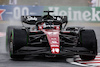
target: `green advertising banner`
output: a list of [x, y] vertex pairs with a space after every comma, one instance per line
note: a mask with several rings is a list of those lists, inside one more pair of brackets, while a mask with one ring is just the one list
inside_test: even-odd
[[100, 22], [100, 7], [73, 7], [59, 6], [47, 6], [43, 9], [46, 10], [54, 11], [55, 12], [50, 14], [53, 15], [57, 16], [55, 15], [60, 16], [68, 16], [68, 21], [72, 21], [73, 22], [77, 21], [84, 22]]

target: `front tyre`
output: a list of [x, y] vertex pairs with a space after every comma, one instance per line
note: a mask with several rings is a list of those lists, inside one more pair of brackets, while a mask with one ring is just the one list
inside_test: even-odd
[[97, 53], [97, 41], [96, 36], [94, 30], [81, 30], [80, 33], [80, 39], [79, 37], [80, 41], [81, 47], [84, 47], [93, 52], [93, 54], [92, 52], [93, 56], [81, 55], [80, 56], [81, 59], [84, 60], [92, 60], [96, 57]]
[[20, 26], [8, 26], [6, 32], [6, 51], [9, 52], [10, 39], [12, 31], [12, 30], [16, 28], [17, 29], [22, 29], [22, 27]]
[[28, 41], [27, 37], [28, 39], [26, 31], [21, 29], [13, 29], [10, 37], [10, 46], [9, 47], [10, 57], [13, 59], [21, 58], [21, 59], [25, 57], [25, 55], [16, 55], [17, 51], [18, 50], [22, 47], [27, 45], [27, 39]]

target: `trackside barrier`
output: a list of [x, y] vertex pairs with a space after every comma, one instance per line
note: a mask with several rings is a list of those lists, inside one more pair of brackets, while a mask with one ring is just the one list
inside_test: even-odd
[[52, 10], [55, 12], [50, 14], [52, 15], [63, 16], [68, 16], [68, 21], [77, 22], [75, 21], [86, 22], [100, 22], [100, 7], [76, 7], [78, 6], [74, 7], [70, 6], [69, 7], [65, 6], [29, 6], [25, 5], [23, 6], [19, 5], [21, 6], [17, 5], [12, 5], [14, 6], [10, 5], [0, 5], [0, 20], [8, 21], [9, 20], [20, 20], [20, 17], [23, 15], [38, 15], [36, 16], [41, 15], [45, 14], [42, 12], [45, 10]]

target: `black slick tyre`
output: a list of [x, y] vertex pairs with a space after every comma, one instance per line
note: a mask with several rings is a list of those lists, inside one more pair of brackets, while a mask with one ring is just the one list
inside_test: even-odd
[[96, 36], [94, 30], [81, 30], [80, 33], [80, 41], [81, 47], [84, 47], [93, 52], [92, 55], [93, 53], [92, 57], [90, 54], [89, 56], [85, 55], [80, 55], [80, 58], [83, 60], [92, 60], [96, 57], [97, 53], [97, 41]]
[[10, 57], [13, 59], [21, 58], [22, 59], [26, 56], [24, 55], [17, 55], [19, 54], [16, 55], [17, 52], [16, 51], [20, 49], [22, 47], [27, 45], [27, 39], [28, 41], [27, 37], [28, 39], [26, 31], [21, 29], [13, 29], [10, 36], [10, 44], [9, 49], [10, 53]]
[[6, 51], [9, 52], [10, 39], [11, 34], [13, 29], [15, 28], [18, 29], [22, 29], [22, 27], [20, 26], [8, 26], [6, 32]]

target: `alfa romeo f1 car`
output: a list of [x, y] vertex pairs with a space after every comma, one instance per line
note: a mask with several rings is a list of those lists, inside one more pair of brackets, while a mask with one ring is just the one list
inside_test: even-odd
[[[8, 26], [7, 31], [6, 41], [7, 49], [8, 53], [9, 51], [10, 56], [12, 59], [19, 58], [23, 58], [27, 55], [40, 56], [48, 56], [53, 57], [62, 56], [79, 55], [82, 60], [93, 60], [97, 54], [97, 41], [96, 36], [94, 30], [90, 29], [85, 29], [82, 27], [67, 27], [67, 22], [68, 24], [67, 17], [68, 16], [51, 16], [50, 13], [54, 11], [43, 11], [48, 13], [49, 14], [42, 16], [22, 16], [21, 18], [22, 22], [22, 26]], [[33, 28], [29, 27], [26, 27], [25, 24], [32, 25], [33, 25]]]

